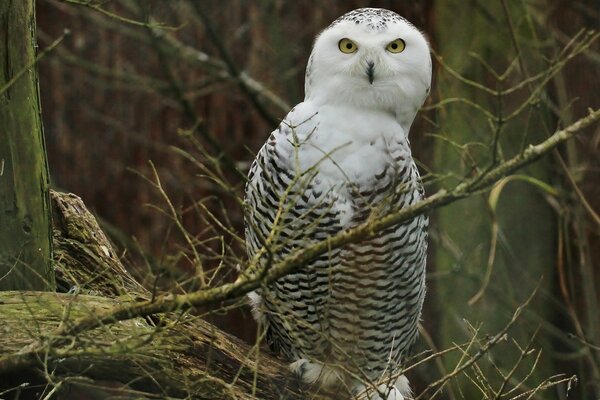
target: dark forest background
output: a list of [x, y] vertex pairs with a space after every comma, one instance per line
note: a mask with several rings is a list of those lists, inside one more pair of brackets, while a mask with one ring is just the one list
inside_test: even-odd
[[[117, 1], [99, 2], [39, 0], [37, 4], [38, 42], [43, 49], [67, 29], [72, 33], [38, 64], [45, 134], [53, 187], [78, 194], [100, 219], [131, 269], [150, 289], [193, 290], [188, 242], [166, 210], [165, 192], [187, 231], [205, 252], [207, 268], [218, 268], [220, 240], [216, 240], [214, 222], [197, 210], [211, 210], [230, 230], [222, 234], [229, 250], [243, 260], [243, 249], [232, 237], [243, 234], [243, 211], [236, 198], [202, 176], [207, 174], [195, 161], [222, 152], [245, 174], [256, 152], [286, 112], [303, 98], [304, 70], [315, 35], [341, 14], [358, 7], [384, 7], [400, 13], [427, 34], [435, 54], [433, 92], [414, 124], [409, 138], [425, 179], [427, 193], [448, 186], [543, 139], [585, 114], [587, 109], [600, 107], [600, 39], [576, 49], [600, 27], [600, 8], [597, 0], [571, 1], [550, 0], [302, 1], [264, 0]], [[564, 399], [576, 376], [568, 398], [589, 399], [600, 396], [600, 285], [600, 130], [591, 127], [563, 147], [486, 192], [432, 212], [427, 298], [419, 351], [442, 349], [499, 331], [534, 290], [536, 294], [503, 344], [485, 356], [486, 364], [453, 380], [442, 398], [484, 398], [486, 380], [494, 387], [505, 379], [530, 389], [561, 373], [564, 380], [531, 398]], [[253, 343], [257, 329], [246, 306], [210, 314], [206, 317], [225, 330]], [[462, 354], [455, 353], [422, 366], [409, 374], [417, 393], [440, 376], [451, 371]], [[243, 180], [226, 166], [223, 173], [235, 194], [242, 195]], [[235, 275], [235, 262], [229, 259], [217, 276], [225, 281]], [[161, 23], [160, 27], [143, 26], [139, 21]], [[533, 352], [520, 359], [529, 344]], [[162, 188], [155, 186], [154, 167]], [[514, 364], [520, 367], [506, 378]], [[474, 340], [472, 351], [482, 344]]]

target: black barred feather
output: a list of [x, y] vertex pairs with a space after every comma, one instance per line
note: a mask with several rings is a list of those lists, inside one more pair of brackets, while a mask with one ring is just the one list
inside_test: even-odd
[[[299, 270], [276, 281], [260, 293], [263, 299], [263, 313], [267, 322], [267, 337], [271, 347], [291, 361], [303, 358], [344, 365], [352, 371], [363, 371], [373, 378], [379, 377], [387, 369], [395, 370], [417, 337], [417, 326], [425, 292], [425, 265], [427, 245], [427, 217], [419, 216], [407, 222], [384, 230], [372, 239], [335, 249], [314, 259]], [[369, 186], [362, 186], [343, 180], [336, 185], [324, 186], [317, 167], [316, 174], [304, 176], [290, 167], [289, 159], [282, 159], [277, 149], [278, 141], [291, 139], [277, 130], [259, 153], [251, 169], [246, 190], [247, 213], [246, 232], [249, 256], [254, 256], [264, 244], [267, 237], [273, 237], [270, 252], [275, 263], [294, 252], [376, 217], [416, 203], [424, 197], [418, 172], [406, 142], [398, 141], [389, 149], [389, 162], [368, 180]], [[350, 204], [352, 215], [346, 225], [342, 221], [339, 203]], [[279, 212], [279, 224], [274, 223]], [[300, 144], [298, 151], [306, 151]]]
[[[429, 46], [423, 34], [398, 14], [384, 9], [364, 8], [349, 12], [335, 21], [316, 38], [306, 71], [304, 101], [294, 107], [260, 150], [251, 168], [246, 189], [246, 240], [249, 257], [261, 254], [261, 264], [276, 263], [287, 256], [344, 231], [419, 202], [424, 196], [421, 180], [410, 150], [408, 134], [416, 114], [428, 95], [431, 83], [431, 60]], [[398, 377], [404, 358], [417, 337], [417, 328], [425, 294], [425, 274], [428, 218], [422, 215], [379, 232], [372, 238], [333, 249], [315, 258], [297, 270], [267, 285], [250, 297], [267, 330], [267, 339], [272, 349], [287, 358], [307, 382], [321, 381], [328, 386], [341, 377], [356, 394], [362, 391], [370, 381], [383, 382], [377, 389], [384, 392], [386, 400], [407, 398], [410, 390], [406, 377]], [[389, 46], [399, 41], [403, 44], [399, 51], [391, 51]], [[353, 44], [353, 49], [341, 46], [345, 41]], [[334, 379], [328, 379], [328, 372], [334, 371]]]

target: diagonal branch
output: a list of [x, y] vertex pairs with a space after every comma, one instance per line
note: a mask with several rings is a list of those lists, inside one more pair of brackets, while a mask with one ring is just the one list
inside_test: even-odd
[[221, 41], [210, 19], [206, 14], [198, 2], [191, 2], [197, 14], [201, 19], [205, 27], [207, 33], [218, 50], [223, 61], [230, 75], [238, 84], [240, 88], [261, 116], [272, 125], [278, 125], [280, 120], [270, 113], [259, 100], [257, 95], [249, 85], [246, 80], [242, 79], [243, 71], [240, 71], [229, 52]]
[[66, 28], [62, 35], [55, 40], [39, 54], [35, 58], [30, 64], [23, 68], [19, 71], [4, 85], [0, 89], [0, 96], [5, 92], [12, 86], [26, 73], [30, 71], [32, 67], [48, 54], [57, 48], [58, 46], [71, 32]]
[[600, 109], [591, 110], [588, 116], [582, 118], [568, 127], [558, 131], [544, 141], [536, 145], [531, 145], [518, 155], [483, 174], [478, 175], [459, 184], [450, 190], [442, 189], [426, 199], [414, 205], [339, 233], [332, 237], [299, 251], [271, 266], [258, 264], [257, 258], [250, 260], [247, 269], [235, 282], [183, 295], [171, 294], [158, 297], [153, 300], [125, 304], [95, 315], [83, 318], [73, 325], [65, 327], [24, 349], [18, 354], [0, 357], [0, 373], [19, 367], [31, 365], [52, 347], [65, 345], [63, 337], [70, 336], [105, 325], [134, 318], [216, 304], [236, 299], [266, 283], [271, 282], [293, 271], [318, 256], [339, 247], [375, 236], [378, 232], [432, 210], [470, 196], [490, 187], [501, 178], [536, 160], [587, 127], [600, 119]]

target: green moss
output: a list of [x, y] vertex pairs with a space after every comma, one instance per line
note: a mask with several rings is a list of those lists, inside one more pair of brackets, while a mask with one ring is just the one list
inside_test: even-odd
[[0, 2], [0, 27], [5, 43], [0, 44], [0, 88], [2, 88], [22, 71], [27, 70], [14, 83], [0, 94], [0, 278], [0, 290], [16, 289], [33, 290], [54, 290], [54, 279], [51, 264], [51, 228], [48, 187], [49, 180], [41, 118], [36, 67], [29, 68], [35, 58], [35, 17], [33, 0]]

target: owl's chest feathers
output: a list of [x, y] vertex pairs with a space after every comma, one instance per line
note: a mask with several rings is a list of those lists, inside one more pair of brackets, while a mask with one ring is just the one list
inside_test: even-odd
[[312, 169], [317, 171], [318, 179], [334, 185], [338, 183], [348, 183], [360, 186], [371, 186], [374, 182], [390, 166], [400, 166], [412, 162], [409, 145], [404, 130], [392, 114], [386, 112], [339, 105], [314, 106], [305, 102], [297, 106], [286, 118], [287, 128], [280, 131], [277, 146], [279, 155], [290, 169], [302, 172]]

